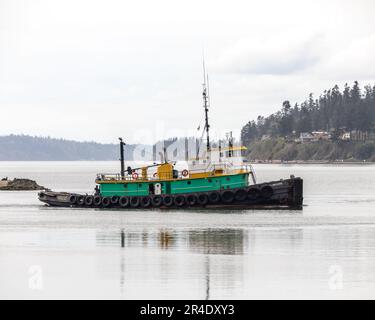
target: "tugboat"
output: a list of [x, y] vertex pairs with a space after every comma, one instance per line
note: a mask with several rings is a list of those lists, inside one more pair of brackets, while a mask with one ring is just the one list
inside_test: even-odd
[[[125, 171], [124, 156], [124, 142], [120, 137], [120, 155], [121, 169], [119, 174], [97, 174], [95, 193], [90, 195], [63, 192], [43, 191], [38, 194], [39, 200], [50, 206], [89, 208], [119, 208], [123, 209], [180, 208], [244, 209], [278, 209], [301, 210], [303, 205], [303, 179], [292, 176], [288, 179], [262, 183], [257, 183], [255, 173], [252, 166], [243, 159], [242, 153], [247, 147], [239, 146], [234, 146], [231, 134], [229, 136], [227, 146], [222, 147], [220, 141], [217, 149], [211, 147], [209, 132], [210, 127], [208, 117], [209, 100], [205, 74], [203, 88], [203, 100], [205, 115], [205, 125], [203, 131], [206, 135], [206, 150], [199, 155], [199, 148], [195, 157], [189, 160], [187, 169], [180, 171], [175, 169], [176, 162], [168, 161], [165, 148], [163, 161], [157, 164], [136, 168], [127, 167]], [[150, 175], [149, 170], [155, 171]]]

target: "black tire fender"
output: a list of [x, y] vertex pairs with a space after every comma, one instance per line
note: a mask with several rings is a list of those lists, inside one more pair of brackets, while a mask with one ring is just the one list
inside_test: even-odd
[[71, 204], [75, 204], [77, 201], [77, 196], [72, 194], [72, 195], [69, 196], [69, 201]]
[[225, 203], [231, 203], [234, 201], [235, 195], [234, 197], [234, 192], [231, 190], [226, 190], [221, 193], [222, 202], [223, 201]]
[[155, 207], [159, 207], [161, 206], [163, 202], [163, 198], [159, 195], [156, 195], [152, 197], [151, 200], [153, 206]]
[[129, 198], [125, 196], [121, 196], [119, 200], [119, 205], [124, 208], [128, 206], [129, 204]]
[[190, 194], [186, 195], [186, 202], [189, 206], [193, 206], [197, 204], [197, 196], [194, 194]]
[[209, 192], [208, 196], [209, 198], [209, 202], [213, 203], [214, 204], [215, 204], [221, 201], [220, 193], [216, 191], [211, 191], [213, 192]]
[[100, 206], [102, 202], [102, 200], [101, 196], [98, 195], [94, 197], [94, 202], [93, 202], [95, 206]]
[[145, 208], [150, 207], [152, 202], [151, 203], [151, 198], [148, 196], [143, 196], [142, 198], [141, 196], [140, 203], [143, 208]]
[[178, 195], [174, 197], [174, 204], [179, 207], [182, 207], [185, 203], [185, 197], [182, 195]]
[[117, 195], [113, 196], [109, 199], [111, 199], [111, 204], [114, 204], [115, 205], [119, 203], [119, 196], [115, 196]]
[[272, 187], [268, 185], [262, 187], [260, 193], [262, 198], [267, 199], [271, 198], [273, 196], [274, 192]]
[[109, 206], [111, 203], [111, 201], [109, 197], [103, 197], [101, 203], [102, 201], [102, 206], [105, 207], [109, 207]]
[[207, 194], [205, 193], [200, 193], [202, 194], [198, 194], [197, 199], [198, 199], [198, 203], [201, 205], [207, 205], [209, 201], [209, 198]]
[[135, 196], [136, 197], [131, 197], [130, 200], [130, 206], [134, 208], [135, 208], [139, 207], [140, 203], [140, 198]]
[[172, 206], [174, 202], [173, 196], [169, 195], [165, 195], [163, 198], [163, 205], [167, 206], [168, 207]]
[[245, 201], [247, 197], [247, 193], [245, 189], [239, 189], [235, 191], [235, 200], [237, 201], [241, 201], [239, 202]]
[[85, 197], [84, 195], [81, 195], [77, 196], [77, 204], [80, 205], [84, 205], [85, 203]]
[[93, 205], [94, 199], [95, 198], [91, 195], [87, 195], [89, 196], [86, 196], [84, 202], [86, 206], [90, 206]]
[[250, 187], [247, 192], [247, 196], [250, 201], [254, 201], [258, 199], [260, 196], [260, 190], [258, 188], [254, 187]]

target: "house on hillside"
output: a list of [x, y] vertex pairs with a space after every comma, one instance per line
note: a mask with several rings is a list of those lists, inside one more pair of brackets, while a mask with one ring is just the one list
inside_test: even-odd
[[326, 131], [313, 131], [312, 134], [315, 139], [315, 141], [324, 140], [324, 141], [328, 141], [332, 139], [332, 134]]
[[350, 132], [346, 132], [344, 133], [340, 136], [340, 140], [346, 141], [350, 141], [350, 135], [351, 137]]
[[351, 138], [351, 140], [356, 141], [365, 141], [369, 139], [369, 135], [367, 131], [356, 130], [352, 130], [350, 134]]
[[299, 137], [300, 142], [304, 143], [308, 142], [312, 142], [314, 140], [314, 136], [311, 133], [307, 132], [301, 132], [300, 135], [300, 139]]
[[343, 133], [340, 137], [341, 140], [346, 141], [364, 141], [368, 140], [371, 136], [368, 131], [353, 130], [351, 131], [347, 131]]
[[307, 143], [308, 142], [327, 141], [332, 140], [332, 136], [331, 133], [324, 131], [315, 131], [311, 132], [304, 132], [300, 133], [300, 136], [297, 142]]
[[261, 141], [271, 140], [271, 135], [269, 134], [265, 134], [261, 137]]

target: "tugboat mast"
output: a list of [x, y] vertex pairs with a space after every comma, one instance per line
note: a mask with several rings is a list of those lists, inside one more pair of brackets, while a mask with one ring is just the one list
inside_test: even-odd
[[125, 173], [124, 156], [124, 147], [125, 143], [123, 141], [121, 137], [119, 138], [120, 142], [120, 154], [121, 170], [121, 179], [123, 180], [125, 177]]
[[[205, 113], [205, 126], [207, 139], [206, 146], [207, 152], [208, 154], [211, 150], [209, 134], [209, 129], [210, 127], [208, 119], [209, 96], [208, 87], [208, 76], [206, 75], [205, 64], [204, 59], [203, 62], [203, 71], [204, 75], [203, 90], [202, 94], [203, 98]], [[207, 85], [206, 82], [206, 78], [207, 80]]]

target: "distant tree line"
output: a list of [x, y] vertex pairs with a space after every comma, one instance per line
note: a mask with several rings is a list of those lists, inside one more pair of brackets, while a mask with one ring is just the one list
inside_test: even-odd
[[[26, 135], [9, 135], [7, 136], [0, 136], [0, 161], [14, 161], [12, 160], [23, 161], [33, 160], [37, 161], [50, 160], [58, 160], [67, 161], [74, 160], [119, 160], [119, 148], [118, 144], [104, 144], [93, 142], [80, 142], [62, 139], [58, 139], [47, 137], [34, 137]], [[125, 158], [131, 161], [134, 145], [125, 145]]]
[[375, 86], [366, 85], [362, 91], [357, 81], [355, 81], [352, 87], [346, 83], [342, 92], [336, 84], [332, 89], [324, 91], [316, 100], [311, 92], [306, 101], [300, 104], [291, 105], [289, 101], [284, 101], [280, 110], [267, 117], [259, 116], [256, 121], [249, 121], [242, 129], [241, 136], [243, 144], [248, 145], [251, 141], [261, 139], [265, 134], [274, 137], [297, 136], [302, 132], [308, 132], [321, 130], [335, 132], [341, 130], [352, 131], [350, 130], [373, 131], [375, 126]]

